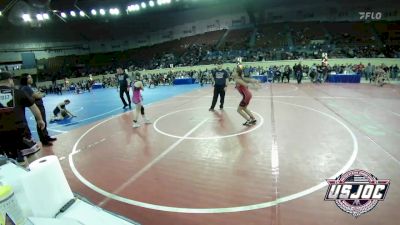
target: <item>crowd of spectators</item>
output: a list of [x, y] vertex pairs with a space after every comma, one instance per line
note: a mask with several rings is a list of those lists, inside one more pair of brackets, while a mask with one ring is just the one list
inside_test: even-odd
[[[314, 83], [319, 82], [324, 82], [327, 78], [328, 74], [360, 74], [365, 80], [370, 81], [378, 67], [369, 63], [365, 65], [361, 63], [357, 64], [336, 64], [324, 66], [320, 64], [315, 63], [310, 66], [298, 62], [293, 66], [277, 64], [266, 66], [245, 66], [244, 73], [245, 76], [267, 76], [270, 82], [289, 82], [298, 79], [299, 73], [301, 74], [301, 79], [307, 79]], [[197, 84], [202, 85], [212, 83], [212, 74], [215, 69], [194, 70], [182, 71], [176, 71], [172, 68], [166, 72], [144, 73], [140, 73], [132, 68], [127, 71], [132, 81], [136, 79], [137, 75], [140, 75], [140, 78], [145, 86], [151, 88], [155, 88], [161, 85], [173, 85], [175, 79], [180, 79], [193, 78]], [[102, 77], [94, 80], [88, 77], [78, 82], [65, 82], [62, 84], [56, 84], [38, 87], [47, 94], [62, 94], [62, 91], [69, 91], [70, 87], [74, 87], [74, 91], [78, 93], [86, 91], [90, 92], [91, 85], [95, 83], [101, 84], [103, 88], [114, 87], [118, 87], [118, 81], [116, 77], [112, 75], [107, 77], [103, 75]], [[398, 65], [382, 65], [378, 66], [385, 71], [392, 80], [399, 79], [399, 69]], [[224, 69], [230, 74], [234, 73], [232, 69], [228, 67]], [[230, 75], [229, 81], [233, 80]]]
[[[324, 49], [314, 45], [307, 49], [273, 49], [267, 50], [259, 48], [230, 49], [222, 50], [217, 50], [201, 45], [193, 45], [188, 47], [186, 52], [180, 56], [170, 53], [165, 54], [151, 59], [148, 63], [128, 61], [121, 66], [135, 70], [147, 70], [186, 66], [190, 66], [211, 64], [218, 60], [221, 60], [228, 63], [233, 62], [239, 57], [248, 62], [266, 61], [273, 60], [291, 60], [314, 59], [320, 59], [322, 52], [327, 52], [330, 58], [376, 58], [391, 57], [400, 58], [400, 50], [399, 46], [384, 46], [379, 48], [375, 46], [367, 46], [347, 47], [337, 48], [328, 45]], [[85, 69], [76, 70], [71, 73], [70, 77], [75, 77], [86, 76], [90, 74], [108, 74], [113, 72], [119, 64], [113, 64], [97, 68], [93, 68], [88, 65]], [[59, 71], [51, 76], [61, 80], [68, 71]], [[49, 79], [49, 73], [46, 78]]]
[[[227, 39], [234, 40], [238, 38], [245, 41], [238, 45], [223, 45], [224, 32], [210, 32], [210, 35], [204, 34], [200, 36], [195, 36], [143, 48], [123, 52], [107, 53], [101, 53], [82, 56], [66, 56], [55, 59], [48, 59], [45, 63], [45, 69], [40, 71], [39, 81], [63, 79], [67, 77], [84, 77], [90, 75], [111, 74], [119, 66], [138, 71], [210, 64], [216, 61], [234, 62], [238, 57], [242, 57], [243, 61], [250, 62], [278, 60], [320, 59], [323, 52], [327, 52], [330, 58], [400, 58], [400, 43], [386, 42], [387, 37], [378, 33], [373, 33], [367, 25], [359, 23], [334, 23], [322, 24], [313, 22], [304, 24], [300, 23], [287, 24], [287, 32], [283, 25], [278, 24], [257, 28], [253, 32], [247, 27], [242, 32], [236, 31], [227, 31]], [[218, 35], [221, 37], [216, 41]]]

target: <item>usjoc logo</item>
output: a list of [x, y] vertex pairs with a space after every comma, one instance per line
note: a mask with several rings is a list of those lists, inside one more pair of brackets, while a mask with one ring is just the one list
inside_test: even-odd
[[371, 210], [377, 205], [379, 201], [383, 201], [385, 198], [391, 181], [386, 179], [382, 180], [378, 180], [374, 175], [362, 170], [351, 170], [341, 175], [335, 179], [327, 179], [329, 186], [325, 197], [325, 201], [335, 201], [336, 205], [342, 210], [356, 217], [357, 217]]

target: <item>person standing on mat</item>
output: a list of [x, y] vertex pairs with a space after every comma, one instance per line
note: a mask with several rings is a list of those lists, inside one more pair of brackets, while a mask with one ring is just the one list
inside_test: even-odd
[[243, 65], [239, 64], [236, 69], [236, 72], [234, 73], [234, 77], [236, 85], [236, 88], [241, 95], [242, 95], [242, 99], [238, 107], [237, 112], [247, 121], [242, 125], [246, 126], [250, 126], [256, 124], [257, 121], [252, 113], [247, 107], [248, 106], [250, 102], [252, 97], [252, 93], [249, 90], [250, 83], [254, 85], [259, 85], [259, 81], [254, 79], [244, 77], [243, 72]]
[[209, 111], [214, 111], [214, 108], [216, 104], [219, 95], [220, 97], [220, 109], [222, 110], [223, 108], [225, 95], [226, 89], [228, 85], [228, 78], [229, 76], [227, 71], [222, 68], [222, 61], [218, 61], [217, 64], [217, 70], [213, 71], [212, 76], [212, 82], [214, 86], [214, 90], [212, 103], [210, 108]]
[[133, 123], [132, 127], [135, 128], [141, 127], [140, 126], [139, 122], [138, 124], [139, 113], [140, 113], [144, 121], [144, 123], [148, 124], [151, 123], [150, 120], [147, 119], [145, 115], [145, 110], [143, 104], [143, 98], [140, 92], [144, 90], [144, 87], [142, 81], [140, 81], [140, 75], [137, 75], [136, 77], [136, 81], [132, 82], [132, 89], [133, 93], [132, 100], [135, 105], [135, 111], [133, 111]]
[[56, 140], [58, 139], [49, 136], [47, 129], [46, 114], [45, 109], [42, 98], [46, 95], [45, 94], [40, 92], [35, 88], [32, 88], [33, 81], [32, 76], [26, 73], [21, 75], [20, 82], [20, 89], [23, 91], [34, 100], [37, 106], [41, 113], [42, 118], [45, 123], [45, 127], [42, 129], [38, 126], [37, 125], [37, 130], [39, 138], [42, 144], [43, 145], [47, 146], [51, 146], [52, 144], [51, 142]]
[[[120, 97], [123, 103], [123, 109], [124, 109], [129, 106], [130, 109], [131, 107], [131, 102], [129, 93], [129, 89], [128, 84], [130, 83], [128, 75], [127, 75], [121, 67], [117, 68], [117, 77], [119, 85], [119, 87]], [[128, 101], [129, 104], [127, 104], [125, 100], [123, 95], [124, 93], [126, 94]]]
[[300, 63], [296, 65], [295, 63], [294, 70], [295, 76], [297, 80], [297, 83], [300, 84], [301, 84], [301, 83], [303, 76], [303, 69], [301, 63]]

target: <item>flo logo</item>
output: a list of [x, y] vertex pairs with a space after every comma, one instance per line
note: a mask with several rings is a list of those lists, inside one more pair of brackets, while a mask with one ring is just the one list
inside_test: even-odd
[[382, 17], [382, 13], [380, 12], [359, 12], [360, 18], [360, 20], [380, 20]]
[[335, 179], [327, 179], [329, 186], [325, 197], [325, 201], [335, 201], [336, 205], [342, 210], [356, 217], [368, 212], [374, 208], [378, 203], [379, 201], [383, 201], [385, 198], [390, 184], [390, 180], [378, 180], [374, 175], [362, 170], [351, 170], [341, 175]]

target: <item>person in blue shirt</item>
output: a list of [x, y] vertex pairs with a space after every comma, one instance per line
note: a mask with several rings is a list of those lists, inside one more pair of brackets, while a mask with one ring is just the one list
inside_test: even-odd
[[220, 109], [222, 110], [223, 108], [225, 95], [226, 89], [228, 85], [228, 81], [229, 75], [227, 71], [222, 68], [222, 62], [218, 60], [217, 64], [217, 68], [212, 74], [212, 81], [214, 88], [213, 98], [211, 106], [209, 110], [210, 111], [214, 111], [214, 108], [216, 104], [219, 95], [220, 97]]

